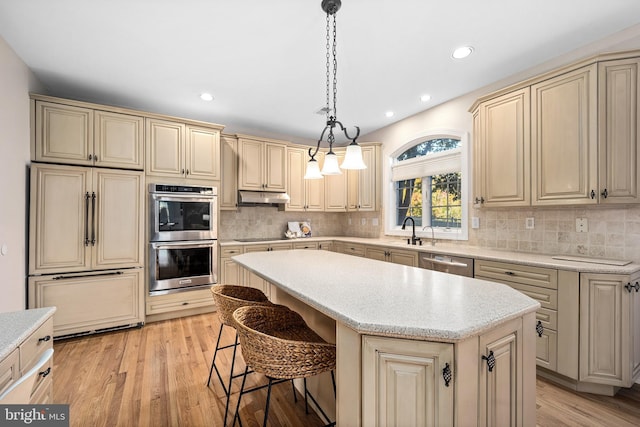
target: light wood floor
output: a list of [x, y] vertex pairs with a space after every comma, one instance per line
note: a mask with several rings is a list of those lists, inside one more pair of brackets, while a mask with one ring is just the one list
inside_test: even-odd
[[[140, 329], [134, 329], [54, 342], [54, 403], [69, 403], [71, 426], [186, 426], [190, 427], [211, 426], [222, 426], [225, 399], [223, 391], [215, 377], [210, 388], [205, 387], [219, 326], [218, 317], [215, 313], [149, 324]], [[640, 385], [636, 384], [632, 389], [620, 391], [614, 398], [585, 394], [578, 394], [539, 378], [537, 382], [537, 426], [640, 426]], [[294, 404], [291, 386], [287, 383], [274, 387], [269, 418], [269, 426], [320, 426], [324, 424], [313, 414], [305, 415], [303, 399]], [[261, 426], [266, 390], [245, 395], [240, 412], [245, 426]], [[231, 352], [223, 351], [220, 359], [222, 372], [227, 372]], [[229, 328], [225, 328], [224, 339], [231, 343], [235, 333]], [[251, 384], [263, 383], [257, 374], [253, 374]], [[237, 393], [232, 398], [232, 404], [236, 403]]]

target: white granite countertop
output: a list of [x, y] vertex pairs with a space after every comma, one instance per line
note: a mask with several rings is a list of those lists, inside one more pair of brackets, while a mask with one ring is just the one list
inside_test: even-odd
[[540, 306], [538, 302], [507, 286], [496, 283], [326, 251], [286, 250], [284, 251], [256, 252], [233, 256], [233, 260], [319, 311], [360, 333], [448, 342], [454, 342], [474, 336], [491, 329], [501, 323], [535, 310]]
[[44, 308], [33, 309], [11, 312], [0, 313], [0, 360], [4, 359], [13, 350], [46, 321], [56, 311], [56, 307], [48, 307]]
[[458, 244], [447, 243], [440, 241], [434, 246], [430, 245], [428, 238], [423, 239], [423, 246], [406, 244], [406, 238], [396, 237], [390, 237], [378, 239], [370, 238], [327, 236], [295, 239], [287, 240], [277, 239], [255, 242], [241, 242], [234, 240], [221, 241], [220, 246], [241, 245], [252, 245], [270, 243], [328, 241], [338, 241], [410, 250], [447, 255], [460, 256], [479, 259], [513, 263], [541, 267], [588, 273], [620, 274], [629, 275], [640, 271], [640, 264], [632, 263], [623, 266], [602, 264], [607, 260], [584, 257], [581, 262], [553, 259], [555, 255], [548, 255], [492, 249]]

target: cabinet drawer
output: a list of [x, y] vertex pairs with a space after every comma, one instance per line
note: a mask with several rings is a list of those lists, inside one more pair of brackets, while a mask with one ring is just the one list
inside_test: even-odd
[[546, 309], [557, 310], [557, 290], [553, 289], [549, 289], [540, 287], [521, 284], [517, 283], [512, 283], [506, 282], [504, 283], [532, 298], [540, 302], [541, 306]]
[[342, 253], [359, 256], [364, 257], [365, 255], [365, 246], [357, 244], [349, 243], [344, 243], [344, 245], [342, 248], [343, 252]]
[[20, 369], [22, 375], [29, 369], [30, 369], [42, 353], [53, 346], [53, 318], [49, 318], [32, 334], [19, 346], [20, 360]]
[[241, 246], [226, 246], [220, 248], [220, 252], [221, 258], [228, 258], [237, 255], [244, 253]]
[[545, 308], [539, 308], [536, 313], [536, 320], [540, 321], [545, 330], [550, 329], [557, 331], [558, 327], [558, 313], [556, 310], [552, 310]]
[[554, 371], [557, 371], [557, 335], [556, 331], [550, 330], [545, 328], [545, 330], [540, 338], [536, 333], [536, 364]]
[[214, 303], [213, 298], [209, 289], [197, 290], [153, 297], [147, 297], [147, 315], [156, 314], [188, 309], [212, 306]]
[[475, 277], [490, 279], [501, 282], [510, 282], [555, 289], [557, 289], [558, 278], [558, 274], [557, 270], [538, 267], [527, 266], [498, 262], [482, 260], [476, 260], [474, 265]]
[[293, 249], [318, 249], [318, 242], [296, 242], [294, 243], [293, 244]]
[[12, 383], [20, 376], [19, 371], [19, 349], [14, 349], [11, 353], [0, 362], [0, 394]]

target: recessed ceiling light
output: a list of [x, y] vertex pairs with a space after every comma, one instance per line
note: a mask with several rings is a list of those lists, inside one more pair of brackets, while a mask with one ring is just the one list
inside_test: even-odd
[[425, 94], [420, 97], [420, 98], [422, 102], [428, 102], [431, 98], [431, 96], [427, 94]]
[[473, 52], [473, 48], [470, 46], [463, 46], [454, 50], [452, 54], [452, 57], [456, 59], [462, 59], [467, 57]]
[[389, 118], [394, 116], [394, 112], [392, 111], [387, 111], [385, 114], [385, 116]]
[[200, 96], [201, 99], [205, 101], [211, 101], [215, 98], [212, 97], [214, 96], [209, 93], [202, 93]]

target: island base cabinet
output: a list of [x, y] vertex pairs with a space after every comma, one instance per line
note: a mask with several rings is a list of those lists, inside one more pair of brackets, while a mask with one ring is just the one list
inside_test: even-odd
[[57, 337], [99, 331], [119, 327], [134, 326], [144, 322], [143, 269], [132, 269], [106, 272], [88, 275], [39, 276], [29, 277], [29, 308], [37, 308], [55, 306], [57, 309], [53, 324], [53, 335]]
[[363, 336], [362, 347], [362, 426], [453, 426], [453, 405], [454, 393], [453, 381], [445, 379], [443, 372], [451, 373], [453, 368], [453, 344], [368, 336]]

